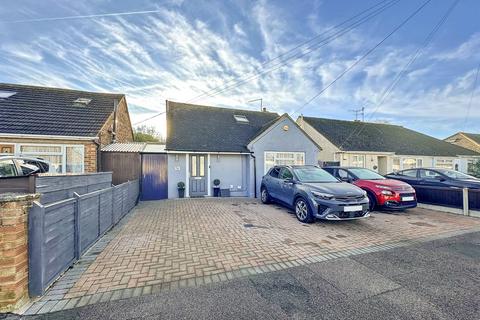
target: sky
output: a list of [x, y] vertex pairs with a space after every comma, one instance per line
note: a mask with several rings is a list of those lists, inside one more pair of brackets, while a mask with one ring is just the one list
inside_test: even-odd
[[[259, 98], [270, 112], [288, 113], [295, 118], [300, 115], [352, 120], [356, 115], [351, 111], [365, 106], [365, 120], [398, 124], [442, 139], [458, 131], [480, 133], [480, 75], [475, 86], [480, 60], [480, 0], [462, 0], [447, 14], [456, 0], [432, 0], [422, 7], [426, 0], [383, 1], [379, 0], [291, 0], [224, 1], [140, 0], [86, 0], [82, 1], [48, 0], [0, 0], [0, 82], [59, 87], [91, 91], [126, 93], [132, 121], [136, 124], [165, 110], [165, 100], [255, 110], [260, 110]], [[165, 114], [141, 123], [165, 133]], [[425, 41], [446, 14], [447, 18], [429, 41]], [[401, 23], [421, 7], [405, 24]]]

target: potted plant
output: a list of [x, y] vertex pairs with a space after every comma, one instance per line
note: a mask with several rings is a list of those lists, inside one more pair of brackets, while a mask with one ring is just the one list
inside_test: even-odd
[[178, 182], [177, 185], [178, 192], [179, 198], [184, 198], [185, 192], [185, 183], [183, 182]]
[[214, 186], [213, 189], [214, 193], [214, 197], [219, 197], [220, 193], [220, 180], [218, 179], [214, 179], [213, 182]]

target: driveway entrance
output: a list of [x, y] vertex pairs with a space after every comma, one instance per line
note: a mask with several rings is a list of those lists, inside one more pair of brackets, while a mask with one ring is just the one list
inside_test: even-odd
[[480, 219], [444, 213], [423, 209], [416, 209], [397, 214], [375, 213], [368, 219], [356, 221], [320, 222], [308, 225], [299, 223], [285, 208], [275, 205], [263, 205], [255, 200], [246, 198], [214, 199], [195, 199], [170, 200], [140, 203], [124, 226], [113, 230], [106, 238], [92, 248], [88, 256], [83, 259], [51, 288], [47, 295], [29, 309], [28, 313], [46, 312], [105, 301], [142, 295], [164, 290], [201, 285], [256, 274], [285, 269], [295, 266], [398, 247], [418, 242], [480, 230]]

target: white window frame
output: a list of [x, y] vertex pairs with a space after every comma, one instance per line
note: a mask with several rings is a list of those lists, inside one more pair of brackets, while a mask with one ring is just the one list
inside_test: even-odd
[[[34, 157], [38, 156], [47, 155], [62, 156], [62, 171], [59, 173], [65, 174], [67, 165], [66, 157], [67, 153], [66, 151], [67, 147], [81, 147], [81, 159], [82, 157], [81, 171], [76, 174], [81, 174], [85, 172], [85, 145], [81, 144], [55, 144], [33, 143], [21, 143], [1, 142], [0, 140], [0, 144], [5, 144], [14, 145], [14, 151], [13, 155], [16, 156], [26, 156], [26, 157], [30, 156]], [[50, 147], [60, 147], [62, 151], [58, 152], [33, 152], [21, 153], [21, 146]]]
[[[293, 152], [273, 151], [265, 151], [264, 154], [264, 173], [266, 174], [268, 170], [272, 167], [276, 165], [278, 165], [277, 162], [279, 160], [291, 160], [291, 158], [283, 158], [278, 155], [281, 154], [286, 154], [293, 155], [294, 162], [293, 165], [304, 165], [305, 163], [305, 152]], [[268, 165], [266, 160], [267, 158], [267, 154], [273, 154], [273, 164], [272, 166]], [[302, 159], [301, 163], [297, 162], [297, 158], [298, 154], [302, 156]]]
[[[440, 168], [454, 170], [455, 166], [455, 164], [454, 159], [444, 158], [435, 158], [434, 165], [435, 168]], [[451, 166], [447, 166], [446, 164], [447, 162], [451, 163]], [[444, 164], [439, 164], [442, 163]]]
[[[409, 157], [399, 157], [400, 161], [400, 170], [402, 170], [413, 169], [423, 167], [423, 158]], [[404, 161], [407, 160], [414, 160], [415, 162], [415, 166], [406, 168], [404, 165]]]
[[[351, 160], [351, 166], [361, 168], [366, 168], [366, 156], [361, 154], [353, 154]], [[361, 167], [360, 165], [357, 165], [361, 163]]]

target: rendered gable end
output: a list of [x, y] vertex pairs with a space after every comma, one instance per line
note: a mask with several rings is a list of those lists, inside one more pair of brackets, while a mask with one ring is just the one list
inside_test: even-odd
[[[265, 152], [303, 152], [305, 155], [305, 164], [313, 165], [317, 165], [318, 153], [320, 149], [311, 139], [289, 116], [281, 118], [261, 134], [249, 143], [247, 147], [253, 154], [256, 160], [256, 180], [257, 194], [259, 194], [262, 176], [265, 174]], [[254, 190], [253, 186], [249, 189]]]
[[299, 125], [317, 144], [322, 146], [322, 150], [319, 151], [318, 156], [318, 161], [339, 161], [336, 156], [336, 153], [342, 151], [316, 130], [301, 117], [296, 120]]

